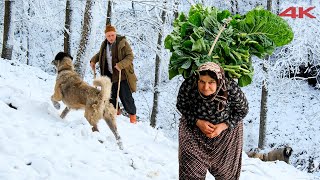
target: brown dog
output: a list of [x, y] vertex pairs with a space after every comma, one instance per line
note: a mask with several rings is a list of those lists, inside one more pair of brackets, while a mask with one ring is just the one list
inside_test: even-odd
[[98, 131], [97, 124], [99, 120], [103, 118], [106, 122], [113, 133], [116, 139], [120, 149], [123, 149], [121, 140], [117, 130], [115, 115], [116, 115], [116, 111], [112, 104], [109, 102], [111, 93], [111, 87], [112, 85], [110, 79], [107, 77], [103, 77], [97, 78], [93, 81], [94, 86], [98, 86], [102, 88], [100, 90], [89, 85], [81, 79], [79, 75], [74, 71], [74, 67], [72, 63], [72, 57], [66, 53], [59, 52], [56, 56], [52, 63], [56, 68], [57, 72], [56, 85], [55, 83], [54, 93], [51, 97], [51, 101], [56, 109], [60, 109], [60, 105], [58, 101], [62, 101], [67, 107], [65, 108], [60, 116], [63, 119], [71, 109], [84, 109], [85, 111], [84, 115], [87, 120], [92, 126], [92, 131]]

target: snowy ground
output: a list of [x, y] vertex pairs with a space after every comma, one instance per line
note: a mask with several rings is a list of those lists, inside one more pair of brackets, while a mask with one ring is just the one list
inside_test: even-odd
[[[13, 61], [5, 61], [1, 59], [0, 64], [0, 170], [0, 179], [13, 180], [26, 179], [30, 180], [55, 179], [65, 180], [76, 179], [105, 179], [126, 180], [159, 179], [163, 180], [178, 179], [177, 141], [165, 137], [162, 131], [151, 128], [148, 122], [141, 121], [134, 125], [129, 123], [128, 117], [119, 116], [117, 121], [119, 132], [123, 140], [124, 150], [119, 150], [112, 134], [103, 121], [99, 122], [100, 133], [92, 133], [91, 128], [83, 116], [83, 111], [74, 111], [68, 114], [65, 120], [59, 119], [59, 112], [51, 105], [50, 98], [54, 84], [55, 76], [51, 76], [39, 69], [17, 63]], [[274, 180], [313, 179], [317, 178], [282, 162], [262, 162], [257, 159], [250, 159], [244, 154], [241, 180], [259, 179]], [[102, 145], [98, 140], [105, 140]], [[207, 179], [214, 179], [210, 174]]]

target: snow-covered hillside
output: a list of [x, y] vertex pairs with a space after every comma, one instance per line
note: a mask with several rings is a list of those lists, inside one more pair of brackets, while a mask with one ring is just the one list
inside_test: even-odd
[[[134, 125], [129, 123], [128, 117], [118, 116], [117, 120], [118, 128], [124, 144], [124, 150], [119, 150], [112, 134], [103, 121], [99, 122], [100, 133], [92, 133], [91, 128], [83, 116], [83, 111], [73, 111], [63, 120], [59, 118], [59, 112], [51, 105], [50, 98], [55, 80], [55, 76], [50, 75], [37, 68], [24, 65], [17, 62], [0, 59], [0, 175], [0, 179], [12, 180], [31, 179], [37, 180], [44, 179], [59, 179], [63, 180], [78, 179], [104, 179], [127, 180], [157, 179], [161, 180], [178, 179], [177, 141], [167, 138], [162, 131], [151, 128], [148, 121], [143, 120]], [[312, 176], [282, 162], [263, 162], [257, 159], [250, 159], [244, 154], [241, 180], [272, 179], [272, 180], [316, 179], [316, 177]], [[97, 140], [104, 140], [103, 145]], [[210, 174], [207, 179], [214, 179]]]

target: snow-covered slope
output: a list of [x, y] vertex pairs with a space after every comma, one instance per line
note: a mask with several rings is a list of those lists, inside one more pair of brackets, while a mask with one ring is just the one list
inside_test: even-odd
[[[99, 122], [100, 133], [92, 133], [91, 128], [83, 116], [83, 111], [71, 111], [64, 120], [59, 118], [59, 112], [51, 105], [50, 98], [56, 78], [36, 68], [20, 64], [14, 61], [6, 61], [0, 58], [0, 179], [13, 180], [29, 179], [27, 180], [57, 179], [61, 180], [100, 179], [129, 180], [157, 179], [161, 180], [178, 179], [178, 146], [177, 141], [166, 138], [161, 130], [157, 130], [150, 127], [148, 121], [140, 121], [136, 125], [130, 124], [128, 118], [123, 116], [118, 116], [117, 121], [118, 127], [124, 146], [124, 151], [119, 150], [112, 134], [103, 121]], [[241, 180], [271, 179], [269, 180], [284, 179], [290, 180], [297, 179], [317, 179], [312, 176], [282, 162], [262, 162], [257, 159], [249, 159], [244, 153]], [[103, 145], [97, 140], [104, 140]], [[214, 179], [210, 174], [207, 179]]]

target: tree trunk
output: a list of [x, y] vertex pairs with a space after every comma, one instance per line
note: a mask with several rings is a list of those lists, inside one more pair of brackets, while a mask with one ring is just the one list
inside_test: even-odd
[[153, 128], [156, 126], [156, 121], [158, 113], [158, 105], [159, 93], [160, 77], [160, 73], [161, 73], [160, 69], [161, 61], [161, 57], [160, 57], [162, 53], [161, 54], [162, 40], [162, 36], [165, 23], [166, 15], [166, 1], [164, 1], [164, 10], [162, 10], [161, 21], [162, 19], [162, 27], [159, 31], [158, 38], [157, 46], [157, 50], [155, 62], [155, 72], [154, 91], [153, 106], [151, 115], [150, 124]]
[[[31, 38], [30, 31], [30, 26], [28, 22], [29, 22], [28, 20], [25, 27], [26, 31], [26, 40], [27, 38], [26, 43], [26, 62], [28, 66], [30, 63], [30, 38], [31, 40], [30, 36]], [[28, 19], [32, 18], [30, 17], [31, 13], [30, 3], [29, 2], [25, 2], [28, 3], [28, 12], [27, 10]]]
[[12, 17], [14, 13], [12, 12], [13, 10], [13, 5], [14, 1], [5, 1], [5, 7], [4, 22], [3, 41], [2, 53], [1, 57], [5, 59], [11, 60], [12, 59], [13, 45], [13, 36]]
[[[267, 84], [266, 80], [263, 80], [261, 98], [260, 116], [259, 137], [259, 139], [258, 148], [263, 149], [264, 149], [266, 142], [266, 126], [267, 118], [268, 106], [267, 108], [268, 94]], [[263, 68], [263, 70], [266, 75], [267, 76], [268, 70], [266, 66], [266, 63], [267, 59], [268, 58], [264, 59]], [[267, 77], [265, 78], [267, 79]]]
[[131, 2], [132, 10], [132, 14], [134, 18], [136, 16], [135, 12], [134, 1]]
[[236, 14], [239, 13], [238, 2], [238, 0], [231, 0], [231, 12], [232, 14]]
[[179, 0], [174, 0], [174, 18], [177, 19], [179, 14], [178, 10], [179, 8], [178, 9], [179, 5]]
[[107, 17], [106, 21], [106, 25], [111, 24], [112, 9], [112, 1], [110, 0], [108, 2]]
[[90, 38], [91, 31], [90, 31], [92, 24], [92, 7], [94, 2], [92, 1], [86, 1], [86, 4], [82, 30], [81, 34], [81, 38], [77, 54], [76, 53], [75, 67], [75, 71], [83, 78], [85, 73], [87, 60], [85, 62], [86, 59], [87, 51]]
[[276, 13], [279, 14], [280, 14], [280, 0], [276, 0], [277, 8]]
[[67, 0], [66, 3], [65, 20], [64, 38], [64, 52], [70, 54], [71, 54], [71, 43], [70, 36], [71, 30], [70, 32], [71, 22], [72, 13], [71, 4], [70, 6], [71, 1], [69, 0]]
[[267, 0], [267, 10], [272, 11], [272, 0]]
[[[263, 149], [265, 148], [266, 142], [266, 134], [267, 116], [268, 108], [267, 104], [268, 100], [268, 90], [267, 85], [268, 73], [268, 69], [266, 64], [269, 59], [269, 56], [268, 56], [262, 61], [264, 61], [263, 66], [263, 70], [266, 76], [264, 80], [263, 79], [261, 98], [260, 117], [259, 137], [258, 148]], [[268, 0], [267, 3], [267, 10], [271, 11], [272, 7], [272, 0]]]

